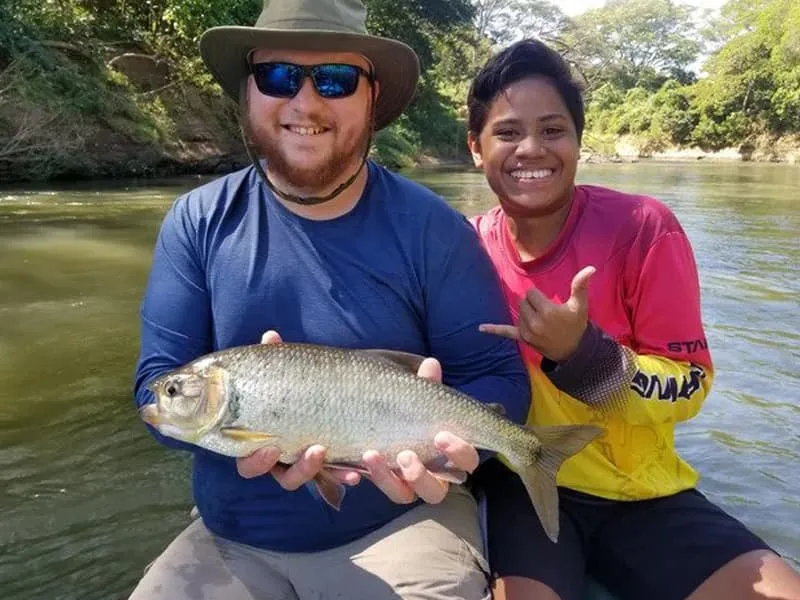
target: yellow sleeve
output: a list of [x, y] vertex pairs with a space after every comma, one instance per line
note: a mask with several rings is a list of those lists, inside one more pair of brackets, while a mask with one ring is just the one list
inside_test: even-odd
[[632, 424], [658, 424], [685, 421], [694, 417], [699, 411], [710, 391], [713, 378], [713, 370], [699, 364], [651, 355], [635, 355], [632, 350], [623, 347], [634, 363], [636, 367], [626, 389], [616, 392], [624, 397], [622, 407], [624, 420]]
[[[618, 415], [627, 422], [638, 425], [659, 424], [689, 420], [697, 414], [710, 390], [714, 374], [709, 361], [692, 361], [649, 354], [640, 355], [613, 340], [594, 325], [590, 324], [575, 355], [564, 364], [556, 364], [544, 358], [541, 369], [557, 388], [601, 413]], [[708, 355], [704, 350], [698, 358], [703, 359]]]

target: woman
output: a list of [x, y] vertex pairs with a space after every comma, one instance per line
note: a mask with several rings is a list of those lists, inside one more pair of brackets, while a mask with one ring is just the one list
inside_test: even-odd
[[473, 221], [501, 277], [516, 327], [484, 324], [483, 331], [518, 339], [534, 384], [530, 425], [594, 423], [604, 426], [607, 433], [565, 463], [559, 474], [560, 534], [555, 544], [547, 538], [519, 479], [499, 460], [489, 460], [480, 470], [476, 481], [487, 497], [489, 559], [497, 576], [496, 595], [510, 599], [579, 599], [587, 571], [619, 598], [652, 600], [762, 598], [800, 598], [800, 577], [766, 543], [695, 490], [699, 474], [678, 455], [673, 444], [674, 425], [696, 415], [710, 389], [714, 372], [701, 319], [698, 275], [690, 242], [673, 213], [656, 199], [595, 186], [574, 185], [585, 115], [582, 94], [563, 58], [542, 43], [528, 40], [512, 45], [487, 62], [474, 81], [469, 94], [469, 144], [476, 166], [482, 169], [500, 205]]

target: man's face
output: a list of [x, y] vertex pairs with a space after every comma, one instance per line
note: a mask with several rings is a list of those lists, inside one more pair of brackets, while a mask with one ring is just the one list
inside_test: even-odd
[[[267, 172], [279, 187], [287, 187], [306, 194], [320, 194], [331, 190], [335, 185], [348, 178], [358, 167], [369, 142], [372, 128], [371, 117], [373, 110], [372, 87], [364, 76], [360, 76], [355, 93], [343, 98], [324, 98], [318, 94], [310, 78], [306, 78], [297, 94], [291, 98], [273, 97], [260, 93], [251, 74], [248, 78], [245, 124], [248, 135], [260, 154], [267, 159]], [[253, 64], [271, 61], [278, 61], [306, 65], [329, 63], [340, 63], [356, 65], [370, 72], [370, 65], [362, 55], [348, 53], [329, 53], [298, 51], [255, 50], [251, 60]]]

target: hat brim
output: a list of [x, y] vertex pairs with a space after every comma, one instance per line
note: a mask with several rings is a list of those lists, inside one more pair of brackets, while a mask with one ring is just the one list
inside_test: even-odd
[[376, 36], [337, 32], [323, 32], [315, 30], [281, 30], [239, 26], [223, 26], [209, 29], [201, 37], [199, 43], [201, 56], [209, 70], [223, 89], [234, 101], [238, 102], [242, 80], [249, 75], [248, 55], [254, 49], [276, 49], [302, 51], [350, 52], [364, 55], [374, 66], [375, 74], [380, 86], [375, 111], [376, 130], [380, 130], [399, 117], [414, 97], [420, 72], [419, 60], [414, 51], [404, 43]]

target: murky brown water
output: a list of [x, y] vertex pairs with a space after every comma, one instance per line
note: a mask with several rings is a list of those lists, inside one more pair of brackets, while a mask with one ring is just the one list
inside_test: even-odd
[[[125, 598], [146, 565], [186, 523], [190, 500], [186, 457], [156, 445], [136, 420], [130, 391], [137, 348], [137, 311], [160, 218], [176, 195], [200, 182], [199, 178], [154, 182], [101, 183], [22, 190], [0, 189], [0, 512], [0, 597], [4, 600], [62, 599], [83, 600]], [[686, 457], [702, 471], [701, 488], [800, 566], [800, 316], [800, 167], [783, 165], [711, 164], [582, 165], [579, 180], [657, 195], [674, 209], [692, 240], [700, 268], [704, 315], [716, 369], [715, 387], [700, 416], [679, 428], [678, 445]], [[492, 199], [478, 172], [413, 172], [413, 177], [435, 189], [468, 215], [487, 209]]]

